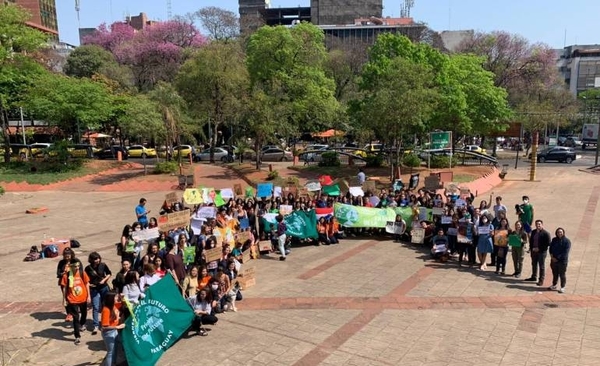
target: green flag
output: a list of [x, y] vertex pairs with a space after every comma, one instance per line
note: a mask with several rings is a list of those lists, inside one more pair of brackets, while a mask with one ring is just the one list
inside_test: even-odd
[[307, 212], [303, 211], [295, 211], [290, 214], [284, 217], [284, 221], [287, 227], [286, 234], [292, 236], [297, 237], [302, 239], [311, 238], [318, 238], [317, 227], [316, 228], [317, 221], [316, 214], [315, 210], [311, 210]]
[[185, 247], [183, 251], [183, 260], [186, 265], [190, 265], [189, 264], [194, 262], [195, 260], [196, 251], [196, 247], [194, 244], [193, 246]]
[[396, 212], [390, 208], [373, 208], [358, 206], [354, 206], [345, 204], [335, 203], [334, 208], [334, 215], [341, 225], [345, 227], [360, 227], [385, 228], [388, 221], [395, 221]]
[[335, 184], [331, 185], [322, 187], [322, 189], [323, 193], [329, 196], [338, 196], [341, 194], [339, 185], [338, 184]]
[[145, 292], [145, 296], [135, 308], [133, 314], [126, 320], [126, 325], [121, 334], [123, 346], [125, 350], [128, 364], [132, 366], [148, 366], [155, 365], [166, 350], [177, 341], [182, 334], [189, 328], [195, 315], [193, 311], [183, 297], [171, 274], [167, 273], [163, 279], [148, 288]]

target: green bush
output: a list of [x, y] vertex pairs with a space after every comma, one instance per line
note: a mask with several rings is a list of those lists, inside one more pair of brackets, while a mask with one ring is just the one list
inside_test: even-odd
[[5, 191], [5, 190], [1, 185], [0, 187], [0, 196], [4, 195]]
[[421, 160], [417, 154], [411, 153], [406, 155], [405, 155], [402, 160], [402, 164], [406, 167], [419, 167], [421, 164]]
[[161, 162], [157, 163], [154, 169], [154, 173], [157, 174], [173, 174], [178, 172], [179, 166], [177, 162], [173, 161], [168, 161], [166, 162]]
[[286, 179], [286, 183], [291, 185], [298, 186], [299, 186], [300, 182], [298, 177], [294, 176], [290, 176]]
[[369, 155], [365, 158], [366, 166], [367, 167], [381, 167], [383, 164], [384, 159], [382, 155]]
[[275, 170], [268, 173], [267, 180], [273, 180], [279, 177], [279, 175], [278, 171]]
[[[450, 166], [450, 157], [448, 156], [435, 155], [431, 157], [430, 166], [430, 167], [435, 169], [444, 168], [449, 168]], [[458, 160], [456, 156], [452, 156], [452, 167], [456, 166], [458, 164]]]
[[336, 167], [341, 165], [341, 162], [337, 153], [335, 152], [325, 152], [321, 154], [321, 161], [319, 162], [319, 166], [328, 167]]

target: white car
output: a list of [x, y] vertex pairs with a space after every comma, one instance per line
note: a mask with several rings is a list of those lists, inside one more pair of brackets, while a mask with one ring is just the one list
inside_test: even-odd
[[[221, 161], [226, 162], [228, 157], [228, 152], [227, 150], [220, 147], [215, 147], [214, 150], [214, 160], [217, 161]], [[210, 161], [210, 148], [208, 148], [200, 152], [195, 155], [195, 161]], [[233, 160], [235, 160], [235, 153], [233, 156]]]

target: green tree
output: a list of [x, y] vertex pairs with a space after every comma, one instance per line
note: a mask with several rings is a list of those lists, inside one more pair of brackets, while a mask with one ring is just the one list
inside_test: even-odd
[[166, 137], [166, 124], [160, 112], [158, 104], [147, 95], [141, 94], [124, 97], [124, 103], [122, 113], [117, 117], [117, 121], [121, 130], [122, 135], [137, 139], [149, 139], [165, 141]]
[[113, 96], [105, 85], [86, 78], [78, 79], [56, 74], [47, 74], [36, 80], [33, 86], [29, 88], [26, 103], [28, 111], [37, 118], [44, 118], [51, 124], [57, 126], [65, 133], [81, 139], [81, 131], [85, 129], [96, 129], [111, 118], [113, 111]]
[[117, 64], [112, 54], [99, 46], [93, 45], [84, 45], [77, 48], [68, 56], [64, 69], [66, 75], [80, 78], [85, 77], [90, 78], [95, 74], [99, 73], [106, 65], [112, 63]]
[[176, 88], [188, 104], [196, 116], [207, 121], [212, 132], [210, 139], [211, 150], [210, 161], [214, 163], [214, 147], [217, 141], [217, 131], [225, 125], [233, 123], [239, 119], [243, 110], [243, 102], [248, 86], [248, 75], [244, 62], [244, 54], [239, 42], [232, 41], [226, 42], [213, 41], [209, 44], [197, 50], [182, 67], [176, 79]]
[[336, 86], [334, 80], [325, 74], [324, 65], [327, 56], [325, 48], [323, 31], [311, 24], [302, 23], [291, 28], [282, 26], [272, 27], [263, 27], [249, 37], [247, 51], [247, 64], [253, 95], [262, 95], [255, 93], [257, 89], [270, 98], [272, 107], [278, 112], [277, 132], [311, 132], [333, 127], [333, 123], [339, 115], [340, 106], [335, 97]]
[[[16, 79], [20, 79], [21, 85], [24, 80], [18, 76], [21, 66], [29, 67], [31, 65], [27, 61], [29, 53], [38, 49], [46, 42], [48, 36], [24, 24], [30, 19], [30, 15], [21, 8], [11, 4], [0, 6], [0, 78], [3, 78], [0, 83], [11, 84], [15, 85]], [[10, 157], [9, 140], [6, 134], [8, 123], [6, 119], [5, 107], [9, 101], [9, 96], [5, 93], [11, 89], [0, 88], [0, 121], [2, 125], [2, 130], [1, 135], [4, 141], [5, 146], [4, 153], [5, 162], [10, 162]]]

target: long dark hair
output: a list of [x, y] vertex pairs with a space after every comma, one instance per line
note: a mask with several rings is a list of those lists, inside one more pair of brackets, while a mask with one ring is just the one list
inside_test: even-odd
[[130, 235], [130, 231], [132, 230], [132, 226], [128, 224], [126, 225], [125, 225], [122, 232], [122, 236], [128, 238]]
[[127, 285], [137, 283], [137, 274], [135, 271], [131, 271], [131, 270], [125, 275], [124, 284]]
[[111, 291], [111, 292], [106, 293], [104, 297], [103, 304], [103, 306], [109, 309], [110, 309], [111, 317], [110, 321], [114, 321], [118, 318], [117, 317], [115, 310], [115, 304], [116, 300], [115, 299], [117, 294], [116, 293]]

